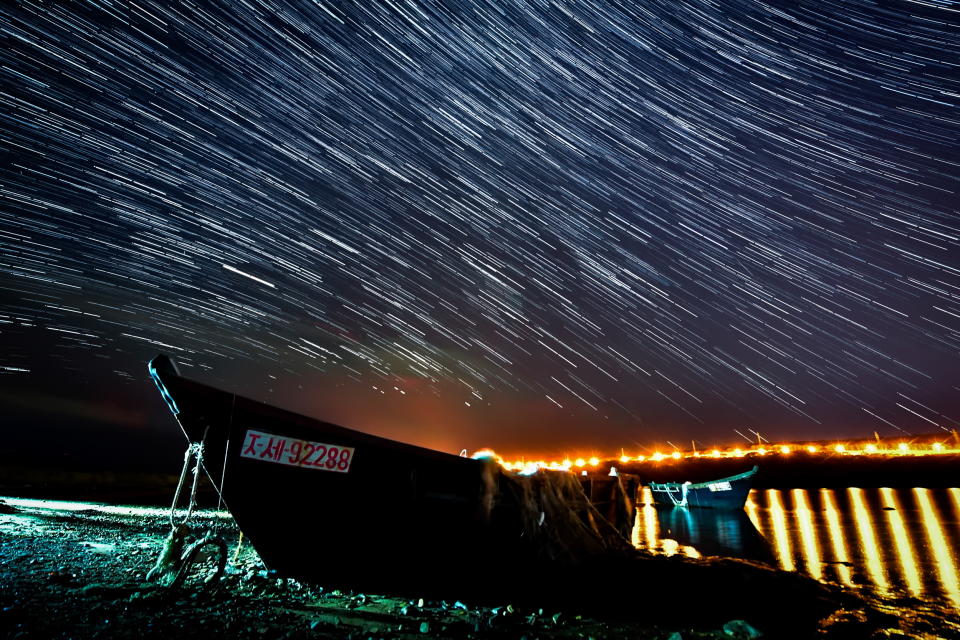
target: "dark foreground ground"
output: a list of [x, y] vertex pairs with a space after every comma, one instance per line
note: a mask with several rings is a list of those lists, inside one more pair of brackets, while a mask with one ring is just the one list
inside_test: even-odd
[[[145, 575], [153, 565], [169, 527], [164, 509], [134, 511], [100, 505], [33, 503], [10, 499], [0, 502], [0, 638], [347, 638], [358, 639], [466, 638], [543, 639], [630, 638], [640, 640], [731, 640], [751, 638], [814, 638], [878, 640], [882, 638], [960, 639], [960, 626], [951, 610], [915, 601], [881, 603], [826, 587], [798, 576], [728, 561], [715, 562], [642, 557], [622, 568], [637, 585], [637, 595], [602, 588], [617, 568], [597, 572], [595, 585], [580, 585], [579, 596], [559, 606], [548, 596], [537, 603], [537, 576], [525, 575], [520, 567], [514, 575], [502, 575], [503, 584], [530, 584], [524, 602], [487, 602], [431, 601], [325, 589], [279, 578], [265, 571], [254, 551], [246, 544], [237, 552], [238, 532], [230, 519], [204, 511], [193, 520], [201, 529], [213, 525], [224, 534], [233, 561], [224, 580], [204, 587], [200, 578], [214, 566], [200, 563], [182, 587], [172, 590], [145, 581]], [[603, 594], [606, 607], [590, 601], [590, 594]]]

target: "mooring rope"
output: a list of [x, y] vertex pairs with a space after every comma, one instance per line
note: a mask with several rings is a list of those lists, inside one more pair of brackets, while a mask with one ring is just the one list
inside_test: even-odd
[[[203, 454], [204, 443], [202, 442], [189, 444], [185, 452], [184, 463], [171, 507], [169, 518], [171, 529], [175, 530], [180, 525], [185, 525], [190, 518], [196, 505], [196, 497], [200, 476]], [[176, 523], [176, 510], [191, 462], [194, 457], [196, 461], [192, 472], [194, 477], [192, 481], [190, 497], [186, 512], [180, 522]]]
[[[230, 440], [228, 436], [225, 444], [220, 483], [219, 487], [214, 487], [218, 495], [217, 511], [221, 510], [223, 503], [223, 496], [226, 474], [226, 470], [228, 458], [228, 454], [230, 447]], [[228, 433], [232, 432], [234, 413], [236, 402], [236, 395], [234, 394], [232, 399], [229, 423]]]
[[179, 565], [168, 588], [175, 589], [182, 585], [189, 571], [196, 560], [200, 550], [205, 546], [213, 546], [217, 554], [217, 564], [214, 572], [204, 579], [203, 584], [208, 585], [218, 580], [224, 575], [228, 554], [226, 544], [222, 537], [210, 531], [202, 538], [196, 541], [183, 551]]
[[[204, 536], [184, 548], [190, 536], [190, 531], [187, 525], [196, 507], [199, 482], [203, 466], [204, 446], [208, 428], [199, 443], [190, 443], [185, 451], [184, 462], [169, 514], [171, 529], [155, 565], [147, 575], [147, 580], [155, 580], [166, 581], [168, 587], [175, 588], [180, 586], [197, 558], [201, 547], [212, 546], [218, 552], [217, 569], [203, 583], [208, 584], [213, 582], [223, 575], [228, 557], [228, 553], [224, 539], [210, 528]], [[193, 460], [191, 489], [186, 511], [178, 523], [176, 512], [191, 464]]]

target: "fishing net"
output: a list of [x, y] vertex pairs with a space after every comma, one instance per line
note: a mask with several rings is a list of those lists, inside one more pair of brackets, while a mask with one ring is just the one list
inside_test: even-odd
[[485, 493], [482, 499], [490, 524], [498, 534], [512, 540], [521, 539], [520, 547], [526, 559], [571, 565], [603, 555], [633, 553], [633, 547], [617, 528], [605, 518], [587, 496], [578, 477], [566, 472], [542, 470], [530, 475], [517, 474], [504, 470], [494, 461], [487, 461], [483, 470]]

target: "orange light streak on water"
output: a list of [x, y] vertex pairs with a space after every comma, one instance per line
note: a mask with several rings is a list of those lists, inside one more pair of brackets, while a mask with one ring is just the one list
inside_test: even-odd
[[795, 513], [799, 526], [803, 555], [807, 573], [816, 579], [822, 579], [823, 573], [819, 546], [816, 536], [813, 515], [808, 502], [806, 491], [802, 489], [792, 489], [792, 496]]
[[958, 526], [958, 530], [960, 530], [960, 488], [950, 488], [948, 490], [952, 503], [953, 507], [954, 519]]
[[643, 503], [644, 501], [643, 514], [644, 526], [647, 549], [654, 552], [658, 549], [659, 525], [656, 509], [653, 505], [653, 498], [652, 493], [649, 487], [644, 487], [642, 491]]
[[855, 587], [849, 564], [850, 560], [847, 550], [844, 536], [835, 502], [834, 491], [830, 489], [821, 489], [821, 495], [823, 502], [825, 515], [834, 558], [837, 575], [841, 583], [849, 587]]
[[958, 578], [958, 571], [947, 545], [939, 515], [929, 496], [929, 490], [924, 488], [914, 488], [914, 493], [919, 507], [930, 548], [936, 560], [936, 567], [944, 593], [955, 606], [960, 607], [960, 578]]
[[633, 527], [631, 530], [630, 541], [632, 546], [637, 549], [642, 548], [641, 531], [643, 527], [643, 522], [641, 519], [641, 513], [642, 507], [635, 510], [635, 518]]
[[767, 489], [768, 508], [774, 535], [775, 549], [781, 568], [787, 571], [796, 570], [789, 537], [786, 525], [786, 518], [784, 509], [781, 503], [779, 490], [773, 489]]
[[922, 580], [916, 564], [916, 558], [913, 546], [908, 536], [908, 531], [900, 514], [901, 506], [894, 491], [889, 488], [881, 488], [880, 491], [883, 507], [887, 509], [886, 514], [888, 525], [893, 538], [898, 562], [908, 590], [912, 596], [919, 597], [923, 591]]
[[862, 489], [849, 487], [848, 492], [854, 511], [855, 519], [860, 541], [860, 546], [863, 552], [867, 570], [873, 583], [882, 594], [889, 594], [890, 584], [886, 574], [883, 558], [877, 543], [873, 521], [866, 507]]
[[757, 490], [750, 490], [745, 505], [745, 509], [749, 519], [753, 525], [758, 531], [762, 531], [758, 511], [758, 506], [754, 499]]

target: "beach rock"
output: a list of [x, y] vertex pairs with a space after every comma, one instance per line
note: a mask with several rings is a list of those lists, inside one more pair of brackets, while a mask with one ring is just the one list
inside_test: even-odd
[[48, 574], [48, 579], [51, 583], [63, 585], [67, 585], [72, 584], [75, 580], [75, 575], [65, 568], [61, 568]]
[[763, 635], [756, 629], [744, 620], [733, 620], [724, 624], [722, 628], [725, 635], [736, 640], [751, 640], [759, 638]]
[[101, 583], [91, 583], [75, 590], [76, 593], [86, 596], [97, 597], [107, 596], [116, 594], [120, 590], [117, 586]]
[[19, 513], [19, 509], [9, 504], [4, 501], [0, 500], [0, 514], [14, 514]]
[[311, 621], [310, 628], [314, 630], [317, 626], [326, 625], [338, 626], [341, 621], [339, 616], [325, 614], [317, 617]]

